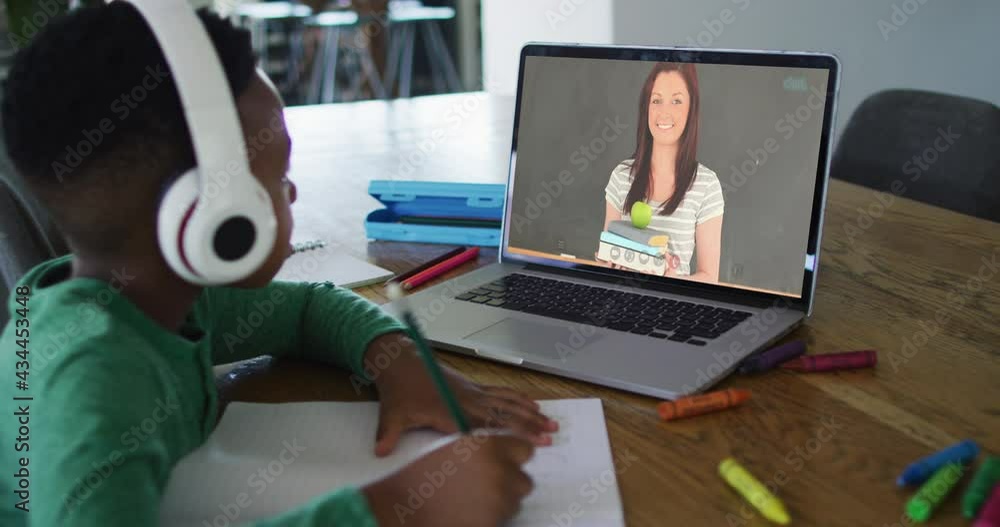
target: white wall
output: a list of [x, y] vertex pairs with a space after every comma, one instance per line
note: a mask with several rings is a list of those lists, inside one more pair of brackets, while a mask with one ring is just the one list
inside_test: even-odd
[[[483, 0], [483, 61], [488, 90], [500, 93], [512, 93], [516, 82], [518, 49], [526, 40], [765, 49], [805, 50], [831, 52], [839, 57], [843, 65], [838, 129], [842, 129], [858, 104], [870, 94], [889, 88], [914, 88], [950, 93], [985, 100], [1000, 105], [1000, 67], [996, 59], [1000, 51], [1000, 3], [996, 0], [694, 0]], [[561, 19], [560, 6], [563, 12], [576, 11]]]
[[577, 42], [608, 44], [612, 42], [612, 12], [613, 0], [482, 0], [482, 23], [484, 88], [494, 93], [513, 94], [516, 90], [519, 53], [523, 44], [530, 41]]
[[[1000, 2], [993, 0], [794, 0], [621, 0], [615, 4], [613, 35], [615, 44], [692, 45], [711, 47], [830, 51], [840, 58], [842, 65], [841, 94], [837, 129], [842, 129], [858, 104], [871, 93], [891, 88], [915, 88], [962, 95], [1000, 104], [1000, 69], [997, 65], [997, 55], [1000, 49], [997, 26], [1000, 21]], [[723, 9], [730, 9], [729, 23], [722, 22]]]

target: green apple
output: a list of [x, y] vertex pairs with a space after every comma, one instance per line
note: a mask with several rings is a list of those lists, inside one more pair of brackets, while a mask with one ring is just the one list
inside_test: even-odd
[[653, 212], [651, 207], [647, 204], [638, 200], [633, 205], [631, 209], [631, 220], [634, 227], [641, 229], [647, 228], [652, 218]]

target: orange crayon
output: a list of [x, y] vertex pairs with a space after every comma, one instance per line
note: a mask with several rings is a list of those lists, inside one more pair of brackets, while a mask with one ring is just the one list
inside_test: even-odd
[[694, 396], [685, 397], [672, 401], [665, 401], [660, 403], [657, 408], [660, 416], [663, 420], [668, 421], [717, 411], [738, 406], [750, 398], [750, 391], [743, 389], [730, 389], [716, 391]]

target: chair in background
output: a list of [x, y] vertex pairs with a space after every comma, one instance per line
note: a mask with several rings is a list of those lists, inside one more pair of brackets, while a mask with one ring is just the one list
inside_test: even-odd
[[238, 23], [250, 31], [252, 45], [263, 69], [276, 83], [279, 90], [288, 103], [294, 103], [303, 98], [300, 83], [304, 53], [303, 43], [305, 24], [312, 15], [312, 9], [308, 6], [292, 2], [276, 1], [278, 2], [259, 2], [242, 4], [233, 9], [233, 15]]
[[[14, 55], [15, 51], [9, 42], [9, 36], [6, 30], [2, 27], [0, 27], [0, 79], [6, 79], [10, 64]], [[4, 15], [0, 14], [0, 18], [4, 18]]]
[[340, 60], [342, 52], [346, 51], [345, 58], [351, 60], [350, 66], [355, 66], [347, 76], [352, 80], [350, 91], [352, 99], [359, 98], [363, 83], [367, 83], [374, 97], [383, 99], [387, 96], [377, 66], [366, 39], [360, 39], [361, 45], [349, 46], [343, 50], [341, 38], [345, 32], [359, 38], [359, 15], [353, 11], [347, 10], [322, 12], [308, 20], [305, 26], [320, 32], [322, 36], [313, 61], [312, 76], [306, 100], [308, 104], [331, 103], [337, 101], [337, 70], [345, 61]]
[[5, 156], [0, 155], [0, 298], [4, 299], [0, 312], [0, 329], [8, 321], [7, 302], [11, 289], [28, 270], [46, 260], [67, 254], [69, 250], [62, 236], [50, 219], [46, 211], [26, 192], [19, 178], [15, 176]]
[[390, 4], [390, 45], [387, 55], [386, 75], [384, 84], [391, 94], [398, 79], [398, 97], [409, 97], [412, 91], [413, 61], [418, 30], [420, 30], [431, 69], [431, 79], [435, 93], [460, 92], [462, 88], [455, 65], [438, 23], [455, 19], [455, 10], [449, 7], [425, 7], [419, 1], [401, 0]]
[[[15, 173], [12, 166], [0, 146], [0, 302], [0, 329], [8, 321], [7, 301], [12, 286], [31, 268], [44, 261], [67, 253], [68, 249], [63, 239], [41, 206], [27, 193], [22, 181]], [[14, 51], [8, 38], [6, 17], [0, 14], [0, 83], [5, 80]], [[0, 130], [0, 145], [3, 141], [2, 129]]]
[[[389, 3], [388, 13], [359, 13], [345, 8], [324, 12], [310, 18], [306, 23], [306, 28], [315, 28], [322, 32], [321, 43], [313, 61], [313, 73], [306, 99], [307, 103], [327, 103], [371, 97], [382, 99], [394, 96], [398, 84], [398, 97], [411, 97], [414, 74], [414, 56], [417, 46], [417, 35], [421, 34], [431, 71], [430, 80], [435, 94], [461, 90], [461, 83], [449, 50], [437, 23], [455, 19], [455, 10], [447, 7], [427, 7], [415, 0], [398, 0]], [[383, 79], [371, 48], [373, 41], [388, 32], [389, 40]], [[344, 70], [348, 85], [338, 99], [337, 68]], [[341, 39], [346, 34], [354, 38]]]
[[1000, 222], [1000, 108], [990, 103], [962, 97], [916, 90], [889, 90], [872, 95], [857, 108], [843, 132], [831, 165], [831, 176], [881, 191], [892, 192], [894, 181], [897, 189], [906, 188], [898, 195], [962, 213]]

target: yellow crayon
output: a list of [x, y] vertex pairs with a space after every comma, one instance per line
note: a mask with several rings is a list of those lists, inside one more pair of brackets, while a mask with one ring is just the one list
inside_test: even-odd
[[722, 478], [756, 508], [761, 512], [764, 517], [773, 522], [783, 525], [790, 523], [790, 518], [782, 502], [767, 490], [766, 487], [733, 459], [729, 457], [720, 463], [718, 471]]

